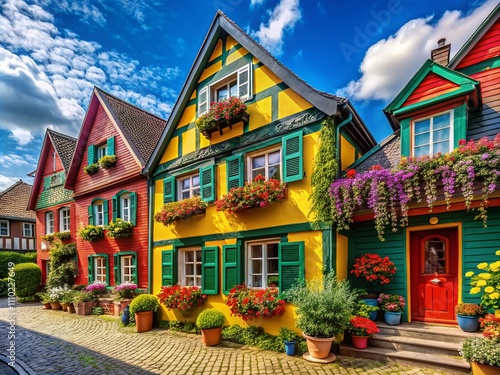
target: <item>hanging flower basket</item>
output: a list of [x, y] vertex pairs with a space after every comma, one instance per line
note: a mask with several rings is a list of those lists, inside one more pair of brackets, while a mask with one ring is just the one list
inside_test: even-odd
[[246, 111], [246, 105], [240, 98], [234, 97], [218, 102], [212, 102], [209, 112], [199, 117], [195, 124], [199, 130], [207, 139], [211, 138], [211, 134], [218, 131], [222, 136], [223, 132], [223, 129], [228, 127], [231, 129], [233, 125], [241, 121], [245, 123], [249, 122], [249, 115]]
[[183, 219], [187, 219], [194, 215], [198, 214], [202, 214], [206, 212], [207, 203], [202, 200], [198, 195], [197, 197], [189, 198], [180, 201], [174, 202], [166, 203], [159, 212], [155, 213], [154, 220], [167, 226], [175, 224], [179, 220]]
[[225, 195], [215, 203], [217, 211], [221, 211], [226, 210], [230, 213], [236, 213], [247, 209], [259, 207], [265, 207], [275, 202], [285, 198], [286, 184], [274, 179], [265, 180], [263, 176], [259, 175], [250, 183], [246, 183], [243, 187], [233, 188]]

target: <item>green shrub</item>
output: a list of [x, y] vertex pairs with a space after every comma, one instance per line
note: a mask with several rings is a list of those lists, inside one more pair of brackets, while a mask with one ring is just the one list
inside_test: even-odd
[[177, 320], [172, 320], [174, 321], [170, 321], [169, 328], [170, 330], [175, 331], [182, 332], [182, 324], [181, 322]]
[[225, 318], [223, 313], [215, 309], [206, 309], [199, 314], [196, 321], [196, 325], [201, 329], [208, 329], [220, 327], [224, 324]]
[[92, 310], [92, 315], [103, 315], [104, 313], [104, 308], [102, 307], [93, 307]]
[[460, 355], [468, 362], [476, 362], [486, 364], [491, 366], [500, 367], [500, 344], [494, 340], [482, 337], [468, 337], [461, 344]]
[[130, 304], [130, 313], [132, 314], [138, 312], [152, 311], [155, 312], [159, 306], [159, 301], [154, 295], [150, 294], [141, 294], [132, 300]]
[[169, 329], [170, 325], [170, 321], [166, 320], [159, 320], [158, 323], [160, 328]]
[[21, 263], [14, 266], [15, 278], [15, 290], [16, 296], [22, 298], [34, 296], [41, 284], [41, 277], [42, 275], [40, 267], [38, 265], [31, 263]]
[[63, 244], [60, 240], [56, 240], [53, 244], [49, 253], [50, 257], [50, 270], [47, 279], [47, 286], [51, 288], [55, 287], [72, 286], [74, 283], [76, 268], [75, 262], [74, 260], [77, 253], [75, 243]]
[[4, 298], [8, 297], [8, 278], [3, 278], [5, 279], [0, 279], [0, 298]]
[[2, 251], [0, 254], [0, 279], [7, 278], [8, 276], [8, 266], [9, 262], [16, 264], [25, 263], [36, 263], [36, 252], [19, 253], [12, 251]]
[[354, 315], [366, 318], [369, 318], [370, 313], [376, 311], [380, 310], [377, 306], [373, 306], [369, 305], [364, 301], [362, 300], [358, 300], [355, 305], [353, 313], [354, 313]]
[[243, 338], [243, 334], [245, 330], [245, 329], [237, 324], [228, 327], [224, 327], [222, 333], [222, 338], [228, 340], [239, 343], [244, 343]]
[[279, 331], [278, 338], [283, 341], [296, 341], [299, 337], [299, 335], [294, 331], [286, 327], [281, 327]]

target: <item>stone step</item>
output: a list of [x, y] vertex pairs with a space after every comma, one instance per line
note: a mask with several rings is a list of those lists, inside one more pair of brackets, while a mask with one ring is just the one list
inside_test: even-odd
[[407, 323], [402, 323], [396, 326], [388, 325], [381, 322], [376, 322], [380, 330], [379, 335], [398, 336], [405, 337], [449, 343], [460, 343], [467, 337], [481, 337], [481, 332], [476, 332], [472, 333], [463, 331], [457, 326], [448, 326], [433, 324], [415, 323], [417, 322]]
[[417, 338], [406, 336], [402, 336], [382, 334], [377, 334], [370, 338], [369, 339], [369, 345], [373, 347], [392, 349], [398, 351], [404, 351], [447, 356], [459, 356], [460, 344], [455, 342], [437, 341]]
[[373, 359], [383, 362], [389, 362], [412, 366], [414, 367], [436, 369], [448, 374], [470, 373], [470, 365], [458, 356], [449, 356], [421, 353], [410, 351], [397, 351], [393, 349], [374, 347], [370, 346], [366, 349], [361, 350], [355, 348], [343, 342], [340, 346], [340, 354], [348, 356]]

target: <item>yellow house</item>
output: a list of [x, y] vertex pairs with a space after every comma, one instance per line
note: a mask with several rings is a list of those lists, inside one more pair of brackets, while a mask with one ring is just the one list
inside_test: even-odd
[[[277, 334], [281, 326], [295, 327], [293, 307], [289, 304], [285, 315], [268, 319], [256, 318], [249, 323], [230, 315], [225, 296], [233, 286], [244, 283], [252, 288], [264, 288], [271, 284], [278, 285], [280, 293], [298, 279], [313, 279], [321, 276], [323, 270], [335, 269], [340, 277], [347, 277], [347, 254], [346, 237], [335, 237], [330, 228], [315, 231], [311, 227], [310, 209], [311, 179], [319, 134], [324, 120], [329, 119], [336, 125], [338, 160], [339, 168], [346, 168], [375, 145], [374, 139], [348, 100], [314, 89], [285, 67], [222, 13], [218, 12], [215, 17], [174, 107], [162, 137], [144, 171], [150, 178], [150, 275], [149, 284], [151, 293], [158, 294], [162, 285], [197, 285], [209, 296], [201, 308], [214, 307], [225, 313], [229, 324], [259, 325], [272, 334]], [[225, 196], [229, 191], [252, 181], [258, 175], [277, 179], [286, 184], [285, 198], [269, 205], [231, 213], [226, 210], [218, 211], [215, 202]], [[204, 213], [167, 225], [153, 221], [154, 215], [162, 210], [165, 203], [182, 200], [199, 195], [208, 205]], [[246, 106], [246, 113], [230, 121], [219, 121], [216, 128], [201, 132], [195, 122], [208, 113], [213, 102], [220, 102], [231, 97], [239, 97]], [[187, 317], [162, 306], [161, 319], [194, 320], [197, 314]]]

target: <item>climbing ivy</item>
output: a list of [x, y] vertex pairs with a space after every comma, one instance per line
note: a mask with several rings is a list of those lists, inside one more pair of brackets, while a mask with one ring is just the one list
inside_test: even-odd
[[63, 244], [61, 241], [57, 240], [52, 244], [50, 251], [50, 271], [47, 280], [47, 287], [61, 287], [65, 285], [69, 286], [73, 286], [76, 269], [75, 261], [75, 257], [77, 253], [75, 243]]
[[333, 118], [329, 117], [323, 121], [318, 142], [318, 150], [314, 159], [313, 170], [311, 179], [312, 189], [312, 193], [309, 198], [311, 202], [311, 207], [309, 215], [314, 214], [314, 219], [310, 226], [314, 229], [321, 229], [333, 225], [333, 221], [331, 201], [329, 197], [329, 190], [330, 186], [337, 176], [337, 152], [335, 144], [335, 124]]

